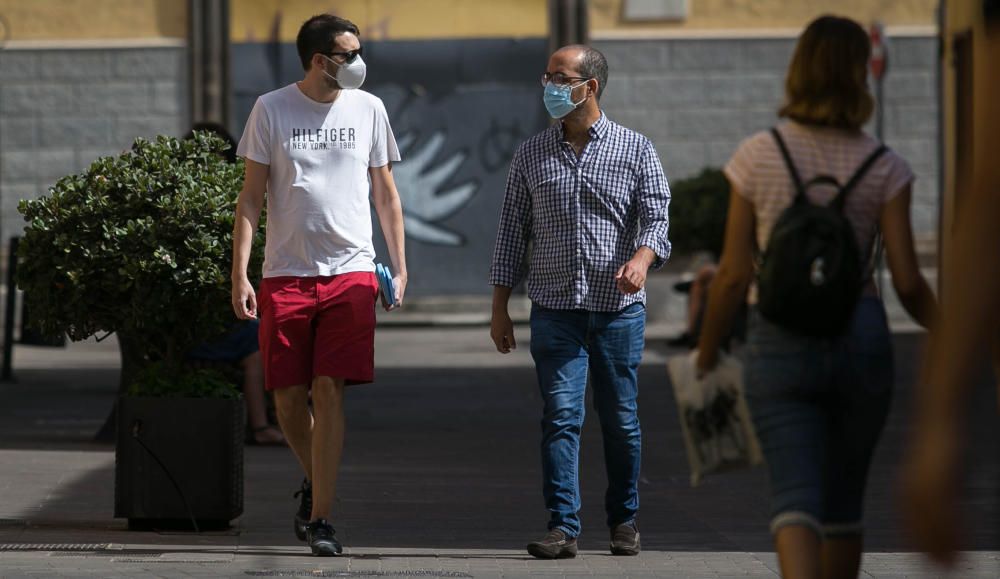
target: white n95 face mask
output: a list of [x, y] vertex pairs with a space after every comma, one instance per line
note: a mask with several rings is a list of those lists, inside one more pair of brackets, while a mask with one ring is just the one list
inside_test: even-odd
[[[366, 66], [360, 54], [352, 60], [339, 65], [336, 75], [331, 75], [324, 69], [324, 74], [337, 82], [340, 88], [345, 89], [356, 89], [361, 87], [366, 77]], [[336, 64], [332, 59], [323, 55], [327, 60]]]

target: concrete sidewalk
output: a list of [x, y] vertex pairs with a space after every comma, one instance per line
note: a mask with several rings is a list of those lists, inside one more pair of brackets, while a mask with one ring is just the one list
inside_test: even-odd
[[[638, 558], [610, 557], [602, 510], [604, 479], [599, 429], [592, 417], [585, 427], [581, 465], [584, 527], [578, 559], [554, 562], [533, 560], [522, 550], [525, 543], [545, 532], [537, 451], [539, 401], [529, 354], [527, 328], [518, 326], [520, 349], [507, 357], [492, 352], [486, 327], [380, 328], [377, 384], [348, 390], [348, 439], [334, 519], [348, 556], [335, 559], [314, 559], [291, 532], [292, 494], [301, 478], [291, 453], [282, 448], [247, 447], [245, 467], [245, 514], [224, 532], [133, 532], [112, 517], [114, 449], [87, 442], [109, 409], [117, 385], [117, 351], [113, 342], [75, 344], [65, 350], [15, 347], [15, 383], [0, 386], [0, 577], [685, 577], [777, 577], [777, 566], [767, 533], [766, 478], [762, 468], [708, 478], [699, 489], [691, 489], [675, 408], [662, 363], [673, 351], [652, 335], [640, 374], [644, 453], [640, 522], [644, 551]], [[921, 349], [920, 335], [904, 334], [896, 337], [898, 395], [872, 471], [868, 500], [865, 577], [946, 577], [908, 549], [901, 536], [895, 504], [896, 468], [909, 422], [907, 405]], [[953, 577], [999, 577], [1000, 571], [998, 424], [992, 384], [978, 388], [969, 463], [973, 464], [963, 504], [968, 552]]]

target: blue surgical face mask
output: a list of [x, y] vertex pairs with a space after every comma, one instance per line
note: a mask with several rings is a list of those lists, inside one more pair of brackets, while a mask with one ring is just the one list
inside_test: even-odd
[[559, 85], [549, 82], [545, 87], [543, 97], [543, 103], [550, 116], [555, 119], [561, 119], [573, 111], [577, 106], [585, 101], [586, 97], [578, 102], [574, 103], [572, 99], [572, 90], [587, 83], [587, 80], [576, 85]]

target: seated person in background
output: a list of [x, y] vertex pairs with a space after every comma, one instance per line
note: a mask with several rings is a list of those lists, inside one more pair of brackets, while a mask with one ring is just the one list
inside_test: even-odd
[[668, 344], [673, 347], [682, 347], [693, 348], [697, 342], [704, 310], [707, 299], [709, 286], [717, 270], [716, 262], [702, 264], [698, 269], [693, 279], [679, 282], [673, 286], [676, 292], [688, 293], [687, 322], [687, 327], [683, 333], [669, 340]]
[[[696, 347], [700, 334], [709, 292], [710, 285], [716, 274], [718, 265], [714, 260], [703, 264], [697, 268], [694, 278], [679, 282], [674, 285], [674, 290], [681, 293], [688, 293], [687, 322], [687, 327], [683, 333], [667, 341], [668, 345], [672, 347], [692, 349]], [[746, 333], [747, 306], [743, 304], [731, 329], [724, 340], [723, 347], [727, 352], [730, 348], [733, 338], [744, 341]]]
[[268, 422], [262, 362], [259, 350], [258, 333], [259, 324], [256, 319], [235, 324], [230, 331], [216, 340], [199, 345], [188, 354], [188, 359], [212, 362], [223, 362], [240, 366], [243, 376], [242, 388], [246, 404], [248, 420], [251, 433], [248, 443], [260, 445], [282, 445], [286, 442], [280, 430]]

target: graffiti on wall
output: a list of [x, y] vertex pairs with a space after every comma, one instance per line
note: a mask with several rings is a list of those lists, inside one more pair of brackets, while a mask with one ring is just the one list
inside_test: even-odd
[[423, 243], [451, 246], [464, 246], [464, 237], [459, 233], [445, 228], [440, 222], [456, 213], [469, 203], [479, 187], [478, 180], [472, 179], [452, 187], [444, 187], [456, 174], [468, 155], [465, 151], [456, 151], [436, 165], [432, 162], [445, 144], [446, 136], [443, 131], [436, 131], [419, 146], [412, 146], [416, 138], [411, 134], [402, 135], [398, 141], [401, 153], [408, 160], [394, 169], [395, 177], [401, 185], [400, 192], [406, 235]]

